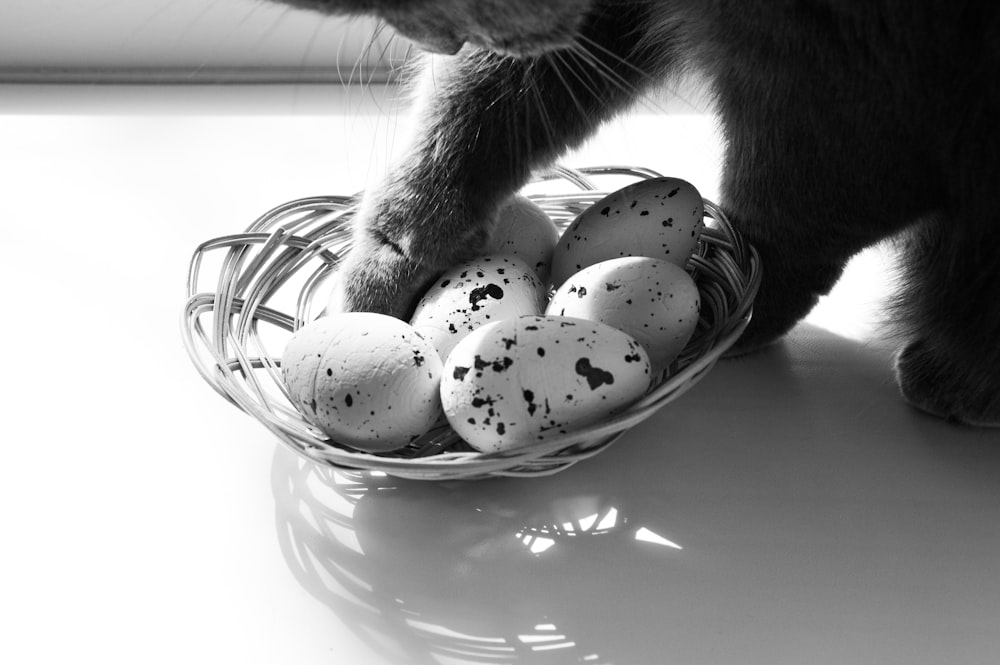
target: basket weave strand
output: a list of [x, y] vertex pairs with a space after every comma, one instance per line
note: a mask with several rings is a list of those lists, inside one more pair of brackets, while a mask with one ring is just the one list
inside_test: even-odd
[[[280, 354], [290, 334], [321, 314], [325, 289], [342, 256], [350, 249], [350, 223], [359, 198], [355, 196], [318, 196], [287, 202], [262, 215], [243, 232], [203, 241], [194, 251], [188, 271], [187, 298], [182, 314], [182, 334], [188, 354], [204, 379], [227, 401], [258, 420], [293, 451], [320, 464], [425, 480], [469, 479], [496, 476], [545, 476], [600, 453], [630, 429], [685, 393], [706, 375], [747, 326], [760, 279], [759, 260], [753, 247], [745, 242], [715, 203], [704, 201], [709, 222], [688, 265], [702, 298], [701, 317], [694, 335], [678, 359], [656, 380], [645, 396], [625, 410], [601, 422], [543, 441], [500, 452], [477, 453], [449, 427], [443, 415], [431, 430], [408, 446], [390, 453], [365, 453], [334, 441], [310, 423], [293, 407], [280, 373]], [[559, 166], [541, 175], [533, 185], [545, 191], [528, 195], [563, 229], [583, 211], [609, 193], [594, 182], [603, 176], [658, 177], [652, 170], [622, 166], [606, 166], [575, 170]], [[209, 258], [222, 259], [210, 269], [206, 264]], [[570, 191], [557, 191], [559, 185], [570, 185]]]

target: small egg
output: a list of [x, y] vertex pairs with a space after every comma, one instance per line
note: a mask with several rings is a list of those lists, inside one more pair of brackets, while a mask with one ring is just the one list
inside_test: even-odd
[[490, 255], [476, 258], [459, 265], [440, 276], [419, 301], [410, 322], [435, 348], [444, 360], [459, 341], [480, 326], [497, 320], [529, 314], [540, 314], [544, 309], [547, 295], [544, 286], [535, 273], [521, 258], [508, 255]]
[[693, 334], [699, 320], [700, 296], [697, 285], [685, 270], [669, 262], [645, 257], [625, 257], [600, 262], [589, 266], [569, 277], [554, 294], [546, 310], [547, 314], [574, 317], [602, 322], [628, 333], [646, 349], [655, 372], [664, 369], [681, 353]]
[[520, 258], [531, 267], [543, 282], [547, 285], [550, 276], [552, 255], [559, 237], [558, 227], [539, 205], [522, 194], [515, 194], [503, 204], [499, 210], [494, 228], [484, 254], [510, 254]]
[[627, 256], [643, 256], [665, 260], [684, 268], [694, 251], [704, 226], [704, 207], [700, 193], [689, 183], [678, 178], [660, 177], [638, 181], [610, 194], [591, 206], [577, 217], [564, 231], [553, 255], [552, 268], [552, 281], [557, 288], [571, 275], [588, 266], [605, 260]]
[[487, 324], [468, 335], [454, 349], [444, 364], [441, 386], [442, 407], [451, 427], [475, 449], [485, 452], [506, 450], [563, 434], [602, 420], [625, 408], [643, 395], [650, 385], [651, 371], [647, 353], [638, 342], [625, 333], [600, 322], [554, 316], [523, 316]]
[[292, 402], [308, 420], [337, 442], [368, 452], [384, 452], [401, 448], [429, 430], [440, 416], [440, 383], [442, 362], [432, 345], [405, 322], [390, 316], [365, 312], [350, 312], [326, 316], [309, 323], [294, 333], [283, 351], [281, 364], [283, 379]]

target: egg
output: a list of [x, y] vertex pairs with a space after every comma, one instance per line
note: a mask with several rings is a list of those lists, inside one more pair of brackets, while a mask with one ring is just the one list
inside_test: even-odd
[[509, 254], [519, 257], [533, 269], [543, 283], [547, 284], [550, 276], [552, 255], [559, 237], [558, 227], [539, 205], [524, 195], [515, 194], [502, 205], [498, 212], [496, 221], [484, 254]]
[[542, 283], [533, 270], [520, 258], [507, 255], [491, 255], [477, 258], [459, 265], [440, 276], [419, 301], [409, 322], [434, 346], [443, 360], [459, 341], [478, 327], [497, 320], [529, 314], [541, 314], [545, 307], [547, 294]]
[[651, 372], [648, 356], [643, 347], [626, 333], [599, 322], [555, 316], [529, 316], [495, 322], [482, 327], [465, 337], [454, 349], [444, 364], [441, 386], [442, 407], [451, 427], [475, 449], [485, 452], [506, 450], [560, 435], [601, 420], [625, 408], [643, 395], [650, 385]]
[[602, 322], [625, 332], [641, 343], [648, 353], [655, 372], [664, 369], [680, 354], [691, 337], [699, 321], [700, 295], [696, 283], [684, 269], [666, 261], [644, 257], [623, 257], [593, 264], [570, 276], [555, 292], [546, 310], [547, 314], [574, 317]]
[[432, 345], [405, 322], [390, 316], [365, 312], [350, 312], [326, 316], [309, 323], [295, 332], [285, 346], [281, 361], [282, 376], [292, 402], [306, 419], [336, 441], [366, 452], [384, 452], [401, 448], [430, 429], [440, 416], [440, 384], [442, 362]]
[[683, 267], [694, 252], [704, 226], [704, 207], [700, 193], [689, 183], [678, 178], [658, 177], [638, 181], [610, 194], [588, 208], [570, 223], [560, 238], [553, 255], [552, 266], [552, 281], [557, 288], [573, 273], [601, 261], [626, 256], [646, 256], [667, 261]]

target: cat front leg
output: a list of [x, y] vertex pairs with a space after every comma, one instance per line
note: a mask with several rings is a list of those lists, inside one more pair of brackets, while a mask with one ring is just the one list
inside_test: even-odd
[[[940, 109], [937, 117], [916, 104], [900, 108], [884, 102], [877, 88], [845, 102], [819, 88], [811, 76], [763, 94], [751, 88], [720, 88], [720, 104], [728, 139], [722, 201], [738, 230], [757, 247], [762, 259], [763, 277], [751, 324], [730, 355], [752, 352], [781, 338], [833, 287], [850, 257], [884, 238], [904, 238], [897, 296], [889, 312], [906, 344], [896, 357], [897, 380], [903, 396], [917, 408], [950, 420], [977, 426], [1000, 426], [1000, 214], [1000, 200], [994, 174], [1000, 173], [999, 107], [984, 96], [964, 98], [955, 117]], [[996, 71], [983, 80], [998, 81]]]
[[940, 205], [939, 170], [923, 149], [923, 144], [888, 112], [836, 100], [808, 75], [799, 79], [792, 72], [789, 83], [765, 89], [720, 87], [719, 109], [726, 132], [727, 146], [723, 177], [722, 204], [745, 239], [756, 247], [761, 257], [762, 280], [749, 327], [729, 355], [738, 355], [758, 350], [782, 338], [835, 286], [849, 260], [858, 252], [897, 233]]
[[658, 49], [645, 53], [634, 46], [640, 6], [614, 13], [602, 12], [585, 20], [577, 47], [520, 59], [466, 47], [454, 56], [431, 59], [418, 88], [419, 131], [402, 160], [391, 167], [383, 183], [366, 195], [353, 228], [353, 246], [340, 269], [341, 309], [375, 311], [406, 319], [423, 289], [443, 270], [478, 253], [491, 232], [495, 213], [504, 200], [527, 182], [534, 171], [553, 162], [562, 153], [591, 135], [604, 120], [633, 101], [646, 88]]

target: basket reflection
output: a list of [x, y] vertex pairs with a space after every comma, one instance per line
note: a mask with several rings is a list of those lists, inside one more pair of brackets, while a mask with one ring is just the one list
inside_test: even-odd
[[354, 472], [311, 463], [279, 447], [274, 460], [272, 482], [276, 508], [276, 530], [285, 561], [300, 584], [327, 607], [372, 649], [391, 662], [406, 663], [611, 663], [590, 625], [608, 600], [600, 590], [604, 583], [586, 579], [571, 584], [553, 583], [571, 570], [587, 570], [615, 553], [627, 559], [639, 540], [664, 546], [664, 555], [682, 548], [648, 527], [634, 524], [612, 495], [568, 491], [565, 484], [548, 491], [537, 483], [530, 493], [519, 492], [514, 479], [475, 483], [464, 482], [421, 483], [370, 472]]

